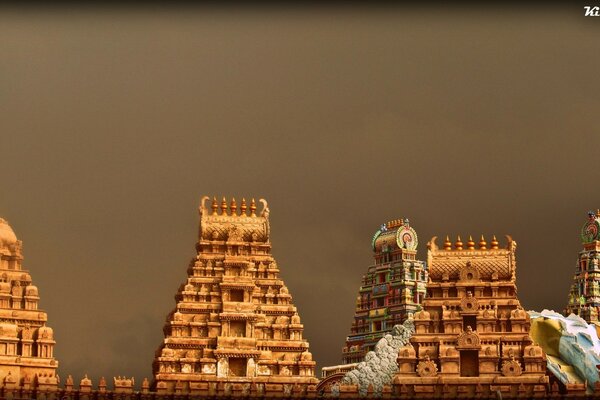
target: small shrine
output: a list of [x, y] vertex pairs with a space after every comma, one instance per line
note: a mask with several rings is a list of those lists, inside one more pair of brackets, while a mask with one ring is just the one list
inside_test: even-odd
[[378, 341], [387, 334], [391, 332], [394, 325], [400, 325], [416, 311], [425, 296], [428, 273], [426, 263], [416, 259], [418, 240], [417, 232], [410, 226], [408, 219], [397, 219], [381, 225], [373, 237], [372, 245], [374, 264], [368, 267], [367, 273], [363, 276], [357, 299], [354, 319], [342, 353], [343, 365], [361, 362], [369, 351], [373, 350]]
[[58, 382], [56, 373], [58, 363], [53, 354], [55, 342], [52, 328], [46, 325], [47, 313], [37, 307], [40, 299], [38, 289], [32, 282], [31, 274], [22, 267], [23, 256], [22, 249], [22, 241], [18, 240], [13, 230], [7, 221], [0, 217], [0, 379], [5, 387], [10, 385], [55, 389]]
[[309, 350], [309, 344], [303, 337], [303, 324], [287, 287], [279, 277], [279, 268], [271, 253], [269, 209], [266, 201], [261, 199], [262, 208], [257, 215], [257, 205], [253, 198], [248, 204], [244, 198], [239, 206], [234, 198], [228, 203], [224, 197], [220, 205], [214, 197], [210, 209], [206, 208], [207, 197], [203, 197], [199, 208], [200, 216], [199, 236], [196, 246], [197, 254], [188, 267], [188, 277], [176, 294], [176, 308], [168, 315], [164, 329], [165, 339], [157, 351], [153, 366], [154, 374], [153, 386], [159, 395], [169, 393], [205, 396], [223, 395], [256, 396], [289, 395], [306, 396], [313, 392], [318, 381], [315, 377], [315, 363]]
[[564, 312], [567, 317], [571, 313], [579, 316], [589, 323], [600, 324], [600, 268], [599, 264], [600, 256], [600, 209], [595, 212], [591, 211], [588, 214], [588, 218], [581, 230], [581, 237], [583, 248], [579, 253], [575, 272], [569, 294], [568, 303]]
[[546, 358], [541, 347], [533, 342], [529, 333], [530, 327], [529, 317], [517, 299], [515, 250], [517, 244], [507, 235], [507, 244], [502, 248], [494, 235], [489, 245], [482, 236], [478, 244], [470, 237], [464, 244], [459, 236], [453, 245], [447, 236], [441, 249], [436, 243], [435, 236], [428, 244], [427, 264], [429, 271], [427, 294], [422, 304], [422, 310], [414, 314], [415, 333], [411, 336], [409, 344], [399, 349], [397, 361], [399, 370], [393, 381], [393, 394], [403, 397], [420, 398], [494, 397], [499, 392], [506, 398], [518, 397], [531, 398], [545, 395], [549, 379], [546, 373]]

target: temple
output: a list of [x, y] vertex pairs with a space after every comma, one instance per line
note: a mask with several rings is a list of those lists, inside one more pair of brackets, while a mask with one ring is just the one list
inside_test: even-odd
[[492, 397], [499, 391], [504, 398], [517, 397], [544, 397], [549, 381], [546, 372], [546, 358], [540, 346], [534, 344], [529, 333], [530, 327], [529, 317], [521, 306], [516, 294], [516, 262], [515, 257], [516, 243], [507, 235], [507, 246], [502, 249], [494, 236], [488, 247], [483, 235], [477, 245], [471, 238], [464, 244], [459, 237], [453, 245], [447, 237], [442, 248], [438, 248], [435, 236], [428, 244], [428, 254], [427, 261], [430, 279], [422, 310], [414, 314], [415, 333], [411, 336], [409, 344], [399, 349], [397, 361], [398, 371], [393, 381], [394, 394], [415, 398], [448, 397]]
[[204, 197], [199, 208], [200, 216], [199, 238], [196, 244], [197, 255], [189, 264], [187, 281], [180, 287], [176, 296], [177, 306], [168, 316], [164, 328], [165, 339], [157, 351], [153, 366], [154, 374], [153, 386], [157, 393], [174, 393], [205, 396], [221, 395], [265, 396], [287, 394], [308, 395], [318, 382], [314, 376], [315, 364], [309, 351], [309, 344], [303, 337], [303, 326], [288, 289], [279, 276], [279, 268], [271, 253], [269, 210], [266, 201], [261, 199], [262, 210], [256, 215], [257, 205], [253, 199], [248, 206], [244, 198], [239, 207], [233, 198], [229, 205], [224, 198], [220, 205], [214, 197], [210, 211], [204, 206], [209, 197]]
[[583, 248], [579, 253], [576, 269], [568, 299], [568, 303], [564, 312], [567, 316], [572, 313], [579, 316], [589, 323], [600, 325], [599, 317], [600, 311], [600, 268], [599, 264], [600, 256], [600, 209], [596, 212], [590, 211], [588, 214], [588, 218], [581, 231], [581, 237]]
[[56, 371], [58, 364], [53, 355], [54, 345], [53, 330], [46, 325], [47, 319], [47, 314], [38, 308], [39, 297], [38, 288], [32, 284], [31, 276], [28, 271], [22, 268], [23, 255], [22, 250], [22, 241], [18, 240], [14, 232], [6, 220], [0, 218], [0, 369], [3, 386], [19, 386], [30, 388], [56, 387], [57, 383]]
[[401, 324], [406, 319], [412, 317], [425, 295], [428, 276], [426, 264], [422, 261], [416, 260], [418, 238], [414, 229], [410, 227], [408, 219], [398, 219], [383, 224], [373, 237], [372, 246], [375, 263], [369, 267], [367, 272], [363, 277], [356, 303], [356, 310], [350, 334], [342, 351], [343, 364], [357, 363], [363, 360], [367, 352], [373, 350], [377, 342], [384, 336], [391, 331], [394, 325]]

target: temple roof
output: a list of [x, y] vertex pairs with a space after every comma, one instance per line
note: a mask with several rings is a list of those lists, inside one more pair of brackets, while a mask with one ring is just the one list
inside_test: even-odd
[[594, 213], [593, 211], [588, 212], [588, 219], [582, 228], [581, 233], [581, 238], [583, 243], [589, 243], [600, 240], [600, 210]]
[[372, 247], [375, 252], [390, 251], [401, 249], [410, 250], [416, 250], [418, 243], [418, 238], [414, 229], [410, 227], [408, 219], [396, 219], [381, 225], [375, 234], [372, 241]]

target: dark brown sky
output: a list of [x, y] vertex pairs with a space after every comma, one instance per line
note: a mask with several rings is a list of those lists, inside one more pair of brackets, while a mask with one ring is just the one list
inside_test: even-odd
[[420, 237], [420, 256], [425, 257], [425, 244], [433, 235], [510, 234], [518, 241], [518, 292], [526, 309], [563, 308], [580, 246], [579, 231], [589, 209], [600, 207], [598, 149], [600, 145], [600, 18], [584, 18], [581, 6], [563, 9], [469, 9], [302, 10], [96, 10], [1, 11], [0, 16], [0, 167], [2, 171], [0, 215], [9, 220], [25, 247], [25, 265], [31, 272], [56, 335], [61, 376], [71, 373], [77, 380], [87, 371], [92, 377], [121, 375], [150, 376], [152, 356], [161, 339], [164, 317], [174, 306], [173, 297], [194, 252], [198, 221], [197, 206], [202, 194], [267, 198], [270, 204], [274, 253], [301, 314], [318, 366], [339, 363], [341, 347], [349, 330], [360, 277], [371, 261], [370, 241], [378, 225], [390, 219], [408, 216]]

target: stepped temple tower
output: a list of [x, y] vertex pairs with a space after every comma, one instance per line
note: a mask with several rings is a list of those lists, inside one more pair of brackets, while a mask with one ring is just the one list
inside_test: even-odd
[[394, 325], [401, 324], [416, 311], [425, 295], [428, 276], [427, 265], [422, 261], [416, 260], [418, 238], [414, 229], [410, 227], [408, 219], [397, 219], [382, 225], [373, 237], [372, 245], [375, 263], [369, 267], [367, 272], [363, 277], [356, 304], [356, 311], [350, 334], [343, 349], [343, 364], [362, 362], [367, 352], [373, 350], [377, 342], [384, 336], [391, 331]]
[[248, 206], [244, 198], [239, 206], [233, 198], [228, 206], [224, 197], [220, 205], [214, 197], [210, 211], [205, 206], [208, 196], [201, 199], [199, 237], [196, 245], [197, 255], [189, 264], [187, 282], [181, 286], [176, 296], [177, 307], [168, 315], [164, 329], [165, 339], [157, 351], [153, 366], [155, 387], [158, 394], [172, 393], [204, 396], [221, 395], [261, 396], [282, 395], [306, 396], [312, 394], [318, 380], [314, 377], [315, 363], [309, 350], [309, 344], [303, 337], [303, 326], [288, 289], [279, 277], [279, 268], [271, 253], [269, 210], [266, 201], [261, 199], [262, 207], [260, 215], [256, 214], [256, 204], [253, 199]]
[[497, 240], [493, 238], [489, 247], [483, 237], [477, 245], [471, 238], [464, 245], [459, 236], [453, 247], [448, 237], [440, 250], [437, 245], [435, 236], [428, 244], [428, 256], [429, 282], [427, 286], [427, 295], [422, 304], [422, 310], [414, 314], [415, 332], [410, 339], [410, 344], [400, 348], [397, 360], [399, 370], [393, 380], [393, 391], [396, 395], [415, 398], [493, 397], [499, 390], [504, 398], [521, 396], [527, 398], [544, 396], [549, 381], [546, 375], [546, 358], [541, 347], [533, 343], [529, 333], [530, 323], [528, 314], [523, 310], [517, 297], [515, 252], [517, 244], [508, 236], [507, 246], [501, 249]]
[[565, 310], [565, 315], [574, 314], [578, 315], [589, 323], [600, 323], [599, 319], [600, 309], [600, 268], [599, 264], [600, 256], [600, 209], [595, 213], [591, 211], [588, 214], [588, 218], [581, 231], [581, 238], [583, 245], [583, 249], [579, 254], [573, 281], [569, 295], [568, 304]]
[[37, 287], [32, 284], [32, 280], [28, 271], [22, 268], [23, 255], [22, 250], [22, 241], [18, 240], [14, 232], [6, 220], [0, 218], [0, 379], [3, 387], [21, 386], [28, 387], [48, 388], [56, 387], [57, 382], [56, 371], [58, 363], [53, 356], [55, 342], [53, 338], [53, 330], [46, 325], [47, 319], [47, 314], [38, 308], [39, 296]]

